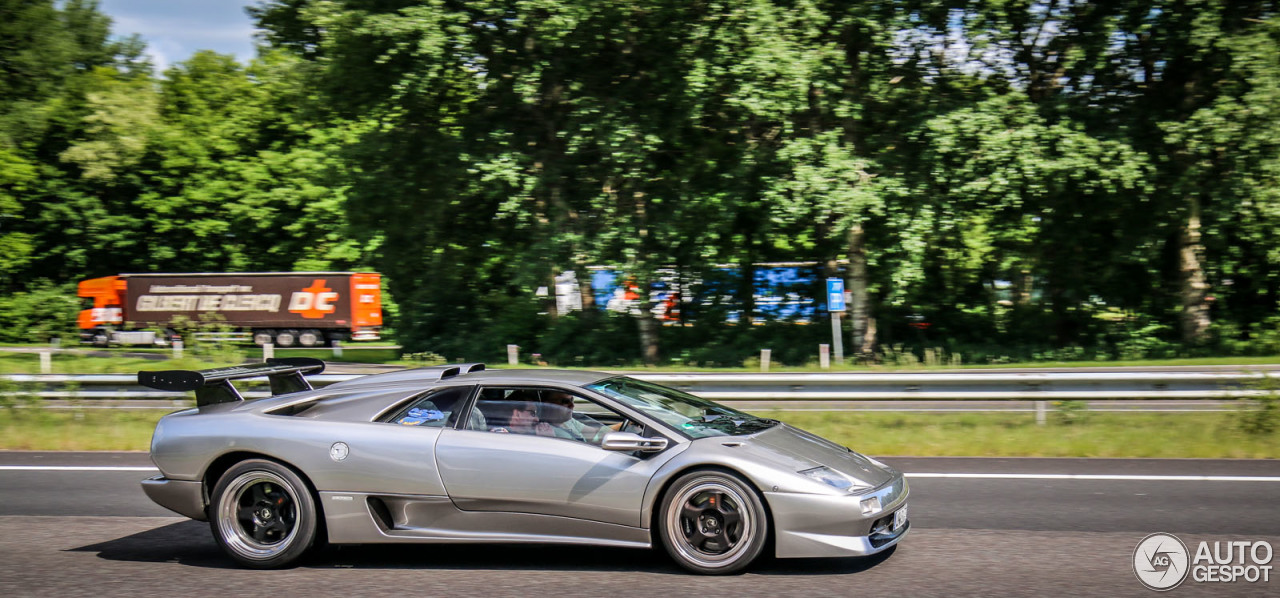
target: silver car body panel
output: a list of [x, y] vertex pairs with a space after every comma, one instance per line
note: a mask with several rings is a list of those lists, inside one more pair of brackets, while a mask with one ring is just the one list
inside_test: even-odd
[[[769, 492], [763, 493], [771, 508], [775, 529], [775, 553], [780, 558], [853, 556], [865, 556], [884, 550], [900, 541], [908, 529], [904, 528], [897, 533], [875, 533], [874, 525], [887, 518], [907, 504], [908, 490], [904, 479], [898, 478], [869, 493], [840, 496]], [[883, 508], [862, 516], [860, 502], [874, 496]]]
[[142, 488], [149, 498], [155, 503], [179, 514], [200, 521], [207, 520], [203, 483], [196, 481], [171, 480], [159, 475], [142, 481]]
[[[777, 557], [847, 556], [877, 553], [900, 541], [905, 529], [891, 538], [873, 535], [872, 525], [906, 504], [907, 490], [902, 474], [826, 440], [782, 423], [748, 436], [716, 436], [692, 439], [660, 420], [582, 387], [614, 376], [597, 372], [541, 370], [479, 370], [442, 379], [437, 367], [364, 377], [325, 388], [251, 401], [211, 405], [167, 415], [156, 427], [151, 457], [163, 475], [144, 482], [146, 493], [158, 504], [194, 519], [203, 519], [207, 495], [216, 480], [205, 479], [211, 466], [231, 454], [274, 459], [292, 467], [315, 487], [331, 543], [421, 542], [547, 542], [649, 547], [653, 514], [667, 485], [686, 471], [715, 467], [740, 474], [762, 494], [774, 523]], [[395, 425], [376, 420], [428, 392], [456, 386], [542, 387], [568, 390], [591, 399], [645, 425], [649, 436], [660, 435], [669, 441], [667, 449], [656, 453], [625, 453], [564, 439], [461, 429]], [[799, 472], [819, 467], [831, 468], [855, 482], [851, 488], [836, 488]], [[881, 509], [863, 516], [860, 502], [874, 496], [881, 501]], [[347, 445], [340, 460], [330, 454], [335, 442]]]
[[688, 447], [682, 443], [660, 453], [644, 456], [604, 450], [597, 446], [566, 439], [515, 434], [495, 434], [486, 431], [444, 430], [436, 446], [435, 454], [445, 486], [455, 505], [463, 511], [515, 512], [577, 518], [638, 528], [648, 527], [642, 515], [645, 491], [656, 474], [669, 461]]
[[[319, 492], [331, 543], [433, 543], [512, 542], [584, 544], [642, 548], [650, 547], [649, 530], [574, 518], [514, 512], [469, 512], [457, 508], [449, 497], [329, 492]], [[372, 499], [385, 505], [386, 519], [381, 519], [370, 505]]]

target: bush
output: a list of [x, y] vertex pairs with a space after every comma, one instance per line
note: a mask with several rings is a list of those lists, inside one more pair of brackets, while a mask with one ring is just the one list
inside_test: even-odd
[[442, 356], [432, 352], [426, 351], [427, 352], [407, 353], [402, 356], [400, 360], [414, 367], [420, 367], [440, 365], [447, 363], [447, 360]]
[[1063, 425], [1083, 424], [1087, 422], [1091, 414], [1086, 401], [1078, 400], [1061, 400], [1053, 403], [1055, 409], [1053, 413], [1053, 417], [1058, 424]]
[[77, 319], [79, 303], [74, 285], [56, 285], [47, 280], [40, 280], [33, 284], [30, 291], [19, 292], [7, 297], [0, 296], [0, 342], [47, 342], [52, 337], [73, 338], [77, 335]]
[[1177, 345], [1166, 340], [1176, 335], [1171, 327], [1163, 324], [1149, 323], [1130, 333], [1122, 340], [1116, 344], [1118, 355], [1121, 360], [1134, 360], [1175, 357], [1177, 353]]
[[1254, 387], [1258, 390], [1264, 391], [1265, 394], [1246, 402], [1240, 411], [1239, 422], [1241, 430], [1250, 435], [1262, 435], [1274, 433], [1280, 426], [1280, 396], [1277, 379], [1270, 376], [1266, 376]]

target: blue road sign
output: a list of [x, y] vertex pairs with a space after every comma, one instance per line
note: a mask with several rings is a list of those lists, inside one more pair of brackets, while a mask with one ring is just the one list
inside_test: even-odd
[[841, 312], [846, 310], [844, 291], [844, 282], [842, 278], [826, 278], [827, 288], [828, 312]]

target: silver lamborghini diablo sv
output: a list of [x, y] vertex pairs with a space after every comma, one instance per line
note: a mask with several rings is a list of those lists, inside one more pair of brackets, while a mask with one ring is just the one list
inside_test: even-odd
[[[883, 463], [786, 424], [744, 413], [670, 388], [624, 376], [595, 372], [543, 370], [486, 370], [481, 363], [441, 366], [367, 376], [313, 390], [305, 376], [324, 371], [320, 360], [293, 357], [255, 365], [199, 371], [139, 372], [139, 382], [154, 389], [195, 391], [197, 407], [169, 414], [157, 423], [150, 455], [162, 474], [142, 482], [154, 502], [190, 518], [209, 522], [215, 539], [231, 558], [249, 568], [289, 567], [319, 544], [506, 542], [582, 544], [648, 548], [659, 544], [683, 568], [708, 575], [742, 571], [767, 549], [780, 558], [866, 556], [891, 548], [907, 534], [907, 484], [901, 473]], [[231, 380], [267, 376], [274, 396], [246, 401]]]

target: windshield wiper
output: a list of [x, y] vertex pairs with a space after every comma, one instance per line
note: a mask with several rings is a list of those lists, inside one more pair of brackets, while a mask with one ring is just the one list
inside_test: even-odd
[[[707, 414], [690, 420], [689, 424], [700, 423], [712, 428], [738, 430], [744, 427], [764, 429], [779, 424], [778, 420], [763, 418], [747, 415], [732, 416], [727, 414]], [[730, 422], [733, 428], [723, 425]]]

